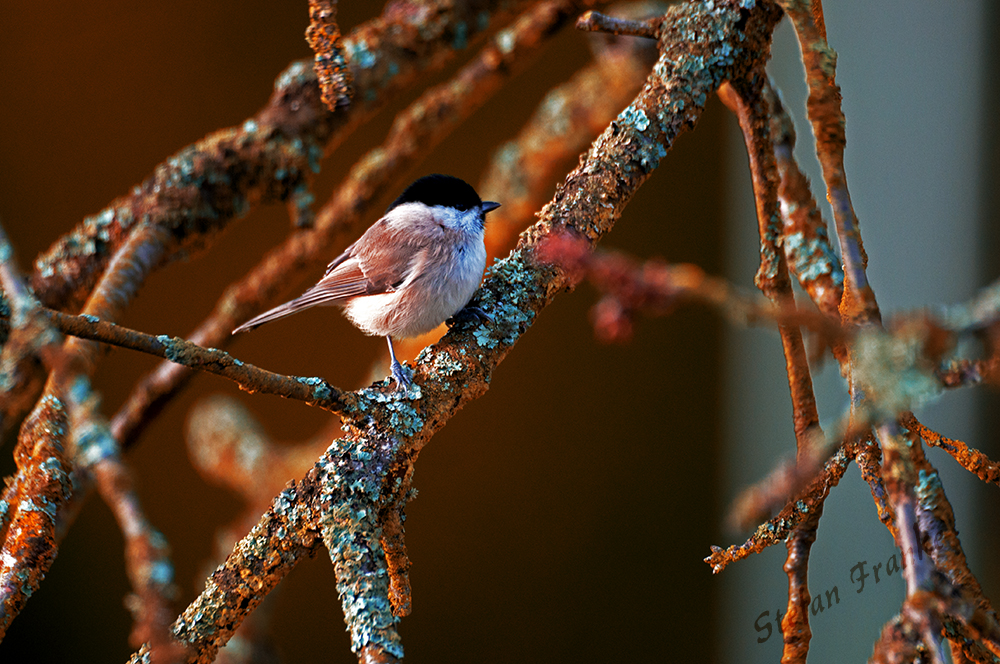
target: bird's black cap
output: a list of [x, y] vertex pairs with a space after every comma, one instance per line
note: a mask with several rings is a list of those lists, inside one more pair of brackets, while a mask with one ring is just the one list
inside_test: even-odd
[[464, 211], [483, 204], [480, 197], [472, 186], [460, 179], [452, 176], [439, 174], [432, 174], [418, 179], [408, 186], [396, 200], [387, 208], [386, 213], [403, 203], [418, 202], [430, 206], [450, 206]]

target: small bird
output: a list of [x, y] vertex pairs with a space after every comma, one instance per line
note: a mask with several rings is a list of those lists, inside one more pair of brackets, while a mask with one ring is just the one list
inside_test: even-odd
[[366, 334], [387, 337], [391, 362], [391, 374], [397, 390], [408, 388], [410, 381], [394, 354], [392, 339], [419, 336], [457, 315], [489, 320], [488, 316], [476, 307], [466, 307], [482, 279], [486, 262], [484, 239], [485, 214], [501, 206], [498, 202], [482, 201], [471, 185], [453, 176], [433, 174], [418, 179], [408, 186], [379, 219], [356, 241], [330, 263], [321, 280], [300, 296], [253, 318], [234, 330], [236, 334], [314, 306], [341, 305], [347, 318]]

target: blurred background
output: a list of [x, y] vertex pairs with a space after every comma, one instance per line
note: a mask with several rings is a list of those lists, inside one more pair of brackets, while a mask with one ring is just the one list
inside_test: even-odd
[[[399, 624], [408, 662], [608, 661], [693, 659], [718, 662], [777, 661], [781, 636], [756, 630], [786, 604], [785, 547], [773, 547], [714, 576], [703, 561], [710, 546], [742, 542], [747, 534], [723, 532], [724, 511], [741, 488], [759, 479], [795, 448], [778, 335], [770, 331], [727, 329], [714, 312], [687, 306], [667, 318], [641, 321], [630, 345], [609, 347], [594, 340], [587, 314], [596, 295], [586, 286], [555, 300], [497, 370], [487, 395], [461, 411], [422, 452], [413, 483], [421, 493], [406, 509], [414, 613]], [[260, 0], [156, 3], [100, 1], [62, 4], [55, 13], [29, 3], [0, 4], [0, 216], [24, 268], [62, 234], [146, 178], [163, 159], [215, 129], [241, 124], [266, 103], [275, 78], [291, 60], [306, 57], [307, 3], [273, 3]], [[997, 276], [998, 140], [992, 114], [998, 100], [996, 34], [1000, 9], [988, 0], [956, 2], [827, 2], [828, 41], [839, 52], [838, 72], [848, 124], [847, 174], [870, 260], [870, 278], [884, 313], [964, 300]], [[692, 262], [750, 289], [759, 252], [745, 154], [734, 118], [713, 98], [694, 132], [684, 135], [632, 202], [604, 246], [676, 262]], [[172, 546], [182, 609], [202, 590], [216, 531], [241, 514], [241, 499], [200, 479], [187, 457], [183, 439], [186, 413], [211, 394], [230, 394], [250, 407], [277, 442], [306, 440], [330, 422], [325, 413], [277, 397], [243, 395], [227, 380], [201, 375], [166, 409], [129, 456], [147, 513]], [[124, 661], [131, 653], [121, 535], [107, 507], [93, 497], [68, 535], [49, 574], [0, 645], [2, 662]], [[847, 575], [857, 561], [883, 562], [895, 551], [853, 466], [828, 501], [809, 570], [814, 595], [839, 585], [841, 602], [813, 619], [812, 662], [861, 661], [904, 597], [898, 576], [856, 594]], [[122, 323], [154, 334], [186, 335], [208, 314], [224, 288], [251, 268], [290, 229], [285, 207], [259, 208], [232, 225], [208, 252], [171, 265], [152, 276]], [[476, 184], [494, 149], [514, 136], [549, 89], [567, 79], [590, 58], [584, 35], [567, 28], [538, 60], [398, 182], [398, 188], [425, 172], [448, 172]], [[314, 310], [241, 338], [229, 349], [239, 358], [280, 373], [321, 376], [346, 389], [366, 384], [385, 342], [361, 335], [335, 312]], [[354, 662], [326, 552], [299, 565], [278, 589], [273, 618], [274, 638], [286, 661]], [[973, 571], [992, 600], [1000, 600], [996, 492], [934, 450]], [[999, 458], [995, 394], [953, 393], [919, 414], [927, 424]], [[793, 34], [781, 26], [771, 68], [799, 125], [799, 161], [820, 181], [804, 116], [805, 89]], [[383, 139], [394, 114], [417, 96], [416, 89], [359, 131], [325, 163], [315, 189], [321, 203], [355, 160]], [[156, 361], [134, 352], [109, 350], [96, 377], [109, 416]], [[836, 419], [847, 405], [838, 372], [830, 361], [816, 380], [824, 424]], [[376, 3], [341, 2], [338, 21], [345, 32], [380, 11]], [[6, 439], [0, 471], [14, 470]], [[395, 194], [371, 207], [370, 224]], [[429, 80], [444, 81], [459, 63]]]

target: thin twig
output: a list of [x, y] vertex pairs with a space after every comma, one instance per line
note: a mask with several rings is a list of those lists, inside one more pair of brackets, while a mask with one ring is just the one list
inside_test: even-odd
[[[795, 301], [784, 252], [780, 249], [783, 227], [779, 206], [779, 178], [771, 130], [769, 105], [763, 94], [763, 86], [767, 76], [762, 70], [744, 79], [735, 80], [720, 87], [719, 97], [737, 117], [747, 149], [754, 192], [760, 241], [760, 265], [754, 281], [764, 295], [780, 308], [793, 309]], [[784, 353], [793, 411], [793, 426], [796, 439], [798, 456], [804, 459], [811, 456], [811, 430], [819, 426], [819, 419], [806, 350], [799, 327], [782, 324], [778, 327]]]
[[302, 401], [334, 413], [342, 413], [349, 409], [349, 400], [343, 392], [323, 379], [316, 377], [306, 378], [277, 374], [238, 360], [225, 351], [205, 348], [179, 338], [166, 335], [152, 335], [107, 322], [90, 315], [76, 316], [46, 309], [44, 314], [65, 334], [149, 354], [186, 367], [225, 377], [237, 383], [243, 391], [276, 395]]
[[801, 496], [793, 496], [793, 500], [789, 501], [777, 516], [760, 525], [749, 539], [741, 545], [732, 545], [726, 549], [712, 545], [712, 554], [703, 560], [712, 567], [713, 573], [719, 573], [729, 564], [761, 551], [770, 546], [782, 542], [804, 521], [809, 518], [811, 511], [822, 504], [831, 489], [839, 483], [855, 453], [853, 446], [844, 446], [829, 458]]
[[918, 421], [910, 414], [905, 414], [901, 421], [904, 426], [930, 445], [941, 448], [949, 453], [964, 467], [969, 471], [977, 475], [982, 481], [1000, 485], [1000, 463], [992, 460], [980, 451], [969, 446], [961, 440], [946, 437], [930, 429]]
[[353, 94], [353, 78], [344, 54], [344, 49], [339, 28], [336, 21], [337, 0], [309, 0], [309, 8], [310, 24], [306, 31], [306, 40], [315, 53], [314, 67], [322, 93], [322, 98], [327, 109], [333, 112], [350, 104], [350, 99]]
[[827, 42], [821, 0], [777, 0], [790, 18], [799, 42], [805, 67], [809, 92], [807, 108], [816, 141], [816, 148], [833, 211], [845, 273], [844, 296], [839, 310], [845, 321], [860, 323], [874, 323], [880, 320], [879, 310], [865, 273], [867, 261], [856, 217], [848, 190], [843, 158], [846, 141], [846, 122], [841, 108], [839, 87], [835, 82], [836, 54]]
[[655, 18], [642, 21], [615, 17], [591, 10], [580, 16], [575, 27], [580, 30], [595, 32], [605, 32], [617, 35], [625, 35], [641, 37], [658, 40], [663, 18]]

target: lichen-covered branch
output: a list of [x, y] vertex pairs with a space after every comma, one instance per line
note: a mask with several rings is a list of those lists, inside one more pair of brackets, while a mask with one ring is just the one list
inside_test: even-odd
[[[36, 340], [32, 354], [39, 356], [51, 372], [48, 388], [23, 430], [17, 447], [31, 445], [31, 460], [18, 464], [18, 472], [3, 500], [15, 507], [14, 518], [3, 531], [2, 561], [16, 561], [12, 569], [6, 570], [22, 583], [3, 583], [0, 598], [4, 607], [0, 637], [40, 582], [56, 555], [58, 535], [56, 516], [71, 495], [71, 472], [88, 472], [96, 478], [100, 493], [116, 516], [126, 542], [126, 565], [135, 594], [128, 603], [135, 619], [132, 639], [136, 646], [148, 641], [161, 662], [173, 662], [181, 651], [166, 632], [172, 612], [168, 601], [174, 594], [173, 573], [164, 539], [148, 522], [132, 486], [131, 475], [120, 458], [119, 450], [97, 408], [98, 396], [92, 391], [88, 377], [92, 347], [80, 344], [66, 344], [60, 349], [61, 337], [52, 329], [40, 306], [22, 282], [5, 233], [0, 228], [0, 280], [12, 303], [13, 336], [26, 335]], [[110, 270], [95, 295], [106, 292], [111, 300], [128, 298], [128, 281], [149, 262], [116, 258], [117, 270]], [[40, 511], [45, 517], [42, 524], [25, 524], [22, 512]], [[39, 461], [51, 479], [41, 486], [31, 484], [38, 482]], [[29, 569], [17, 571], [19, 565], [33, 565]], [[23, 496], [19, 490], [27, 487], [31, 492]], [[144, 245], [130, 241], [125, 247]], [[42, 509], [27, 509], [29, 505], [39, 505]], [[105, 310], [114, 306], [101, 302]]]
[[222, 376], [234, 381], [246, 392], [272, 394], [303, 401], [335, 413], [344, 410], [346, 406], [342, 392], [320, 377], [297, 377], [280, 375], [243, 362], [224, 351], [202, 347], [184, 340], [166, 335], [151, 335], [101, 320], [91, 315], [75, 316], [47, 309], [44, 313], [63, 334], [138, 351], [166, 359], [179, 365]]
[[857, 219], [848, 190], [843, 158], [846, 141], [846, 122], [842, 111], [840, 90], [835, 81], [836, 53], [827, 43], [821, 0], [778, 0], [794, 27], [801, 49], [809, 91], [807, 103], [808, 114], [816, 141], [816, 148], [833, 211], [843, 262], [845, 279], [843, 299], [840, 306], [840, 311], [845, 320], [857, 323], [876, 323], [880, 317], [874, 294], [866, 277], [867, 256], [864, 250]]
[[830, 243], [826, 223], [819, 211], [808, 180], [794, 159], [796, 137], [793, 122], [783, 106], [780, 95], [769, 80], [765, 80], [761, 89], [769, 109], [771, 137], [780, 181], [778, 193], [781, 205], [781, 215], [783, 220], [782, 245], [789, 269], [820, 311], [831, 316], [839, 316], [838, 309], [843, 294], [843, 271]]
[[[779, 178], [770, 121], [770, 109], [763, 92], [767, 75], [761, 70], [743, 79], [736, 79], [720, 88], [720, 97], [737, 117], [747, 149], [756, 204], [761, 262], [754, 281], [764, 295], [780, 308], [794, 308], [794, 298], [785, 255], [781, 248], [783, 225], [779, 207]], [[798, 327], [780, 324], [778, 328], [782, 343], [793, 408], [793, 424], [799, 456], [806, 458], [811, 455], [811, 430], [818, 427], [819, 419], [807, 356], [801, 332]]]
[[315, 53], [314, 68], [322, 94], [322, 100], [328, 110], [334, 112], [339, 108], [347, 106], [353, 93], [351, 72], [345, 57], [340, 31], [336, 21], [336, 0], [309, 0], [309, 8], [310, 24], [306, 31], [306, 40]]
[[994, 461], [978, 450], [967, 446], [963, 441], [946, 437], [930, 429], [915, 419], [912, 414], [908, 414], [900, 420], [906, 428], [917, 435], [928, 444], [943, 449], [953, 456], [962, 466], [979, 477], [982, 481], [1000, 485], [1000, 463]]
[[814, 510], [820, 509], [831, 489], [838, 484], [856, 453], [854, 446], [845, 444], [830, 458], [808, 486], [805, 492], [786, 504], [779, 514], [759, 526], [751, 537], [741, 545], [732, 545], [725, 549], [713, 545], [711, 549], [712, 553], [703, 560], [712, 567], [713, 573], [719, 573], [729, 564], [761, 551], [770, 546], [782, 542], [801, 524], [807, 521]]

